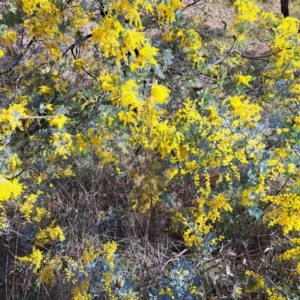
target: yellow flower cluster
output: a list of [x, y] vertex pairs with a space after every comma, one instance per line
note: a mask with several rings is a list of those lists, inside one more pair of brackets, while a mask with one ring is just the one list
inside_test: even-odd
[[107, 243], [103, 245], [104, 255], [107, 262], [109, 266], [109, 271], [104, 273], [104, 283], [106, 291], [111, 299], [116, 299], [116, 298], [113, 293], [112, 287], [112, 283], [114, 279], [114, 273], [113, 275], [114, 269], [114, 259], [115, 253], [117, 249], [118, 244], [114, 241], [110, 241], [112, 242], [107, 242]]
[[53, 221], [52, 224], [44, 229], [39, 228], [39, 230], [36, 236], [37, 241], [42, 245], [44, 245], [57, 240], [61, 242], [63, 242], [65, 239], [64, 233], [63, 233], [62, 229], [58, 226], [53, 227], [54, 223]]
[[1, 35], [0, 33], [0, 41], [2, 46], [5, 46], [11, 49], [13, 43], [15, 43], [17, 39], [16, 33], [14, 31], [8, 30], [6, 25], [1, 25], [2, 33]]
[[236, 10], [235, 18], [234, 20], [235, 24], [240, 23], [246, 22], [253, 23], [258, 20], [260, 11], [260, 7], [256, 5], [254, 1], [246, 0], [238, 0], [234, 2], [234, 6]]
[[252, 76], [248, 75], [245, 75], [239, 74], [234, 77], [238, 80], [237, 85], [237, 86], [242, 85], [250, 86], [249, 81], [251, 80]]
[[72, 293], [73, 295], [72, 300], [91, 300], [92, 298], [90, 293], [89, 292], [90, 282], [87, 278], [86, 280], [83, 280], [80, 285], [74, 287], [73, 291], [72, 289]]
[[134, 29], [131, 29], [124, 32], [123, 37], [123, 43], [128, 52], [133, 56], [136, 57], [136, 52], [135, 54], [136, 49], [141, 49], [146, 41], [146, 40], [145, 36], [143, 32], [140, 32]]
[[64, 132], [65, 133], [54, 133], [52, 137], [52, 143], [55, 147], [55, 152], [53, 153], [65, 159], [72, 154], [75, 149], [73, 143], [72, 135]]
[[9, 172], [12, 173], [13, 173], [23, 164], [22, 161], [21, 161], [16, 153], [13, 154], [13, 155], [9, 157], [7, 161], [9, 168]]
[[243, 206], [252, 206], [253, 204], [253, 200], [255, 196], [255, 191], [252, 190], [254, 189], [244, 189], [241, 196], [241, 202]]
[[158, 54], [158, 49], [150, 45], [152, 44], [148, 43], [145, 43], [142, 48], [138, 49], [139, 55], [134, 57], [134, 59], [132, 63], [130, 65], [130, 70], [133, 71], [137, 70], [138, 69], [146, 67], [146, 65], [151, 64], [155, 66], [157, 65], [157, 62], [154, 57]]
[[287, 298], [283, 296], [278, 292], [276, 287], [271, 287], [273, 288], [266, 288], [266, 291], [268, 296], [268, 300], [284, 300]]
[[159, 176], [153, 176], [152, 178], [148, 178], [144, 175], [140, 174], [137, 172], [134, 176], [133, 180], [134, 186], [130, 194], [132, 204], [131, 208], [134, 210], [137, 210], [143, 213], [147, 212], [153, 206], [160, 200], [160, 196], [162, 192], [162, 190], [158, 188], [160, 183]]
[[4, 230], [9, 228], [8, 220], [6, 216], [6, 210], [5, 205], [4, 207], [1, 203], [0, 206], [0, 230], [4, 231]]
[[94, 246], [91, 246], [84, 250], [84, 251], [82, 255], [82, 263], [84, 268], [91, 262], [97, 258], [102, 252], [101, 250], [95, 251]]
[[62, 262], [60, 257], [56, 255], [52, 257], [48, 257], [47, 254], [43, 259], [43, 263], [42, 268], [41, 268], [39, 273], [44, 284], [45, 284], [48, 286], [52, 286], [55, 282], [55, 272], [56, 272], [62, 269]]
[[250, 293], [248, 294], [261, 290], [259, 289], [263, 289], [265, 286], [264, 278], [260, 275], [259, 274], [254, 272], [254, 271], [247, 270], [245, 273], [246, 276], [251, 277], [256, 281], [255, 285], [251, 288], [246, 290], [246, 293]]
[[[43, 192], [40, 191], [36, 194], [32, 194], [28, 195], [25, 197], [25, 201], [21, 204], [20, 205], [20, 210], [23, 214], [26, 220], [31, 221], [40, 222], [43, 216], [49, 217], [49, 213], [51, 213], [44, 207], [43, 206], [43, 202], [39, 200], [45, 196]], [[42, 203], [39, 206], [38, 203]]]
[[59, 31], [58, 26], [61, 22], [61, 15], [59, 9], [54, 5], [52, 1], [48, 0], [21, 0], [22, 8], [25, 14], [31, 18], [26, 18], [24, 22], [24, 26], [28, 27], [28, 35], [31, 37], [35, 36], [35, 38], [42, 37], [46, 36], [52, 39], [59, 36]]
[[68, 166], [64, 169], [63, 169], [59, 167], [57, 169], [55, 177], [57, 178], [64, 177], [70, 177], [75, 176], [75, 174], [72, 170], [72, 166], [70, 165]]
[[202, 40], [200, 35], [193, 29], [178, 28], [168, 29], [166, 31], [163, 35], [162, 39], [168, 42], [175, 42], [179, 41], [179, 45], [182, 50], [186, 53], [187, 53], [187, 58], [188, 60], [193, 62], [194, 65], [196, 65], [203, 60], [202, 56], [202, 52], [200, 50], [202, 46]]
[[67, 263], [67, 267], [64, 269], [64, 273], [68, 282], [74, 284], [72, 285], [76, 285], [78, 282], [78, 278], [75, 276], [84, 273], [84, 270], [82, 266], [76, 261], [73, 258], [69, 257], [64, 257]]
[[166, 287], [166, 288], [161, 289], [159, 293], [159, 294], [163, 296], [163, 295], [167, 295], [168, 296], [172, 299], [175, 299], [175, 297], [172, 292], [172, 289], [170, 287]]
[[[232, 211], [232, 209], [228, 202], [229, 200], [222, 194], [218, 194], [210, 201], [203, 198], [198, 198], [198, 208], [194, 209], [193, 213], [195, 220], [193, 224], [189, 222], [180, 214], [176, 213], [174, 217], [174, 222], [180, 223], [184, 225], [186, 229], [184, 230], [183, 238], [187, 247], [197, 246], [199, 248], [203, 247], [203, 237], [209, 234], [212, 228], [212, 224], [218, 220], [222, 211]], [[210, 209], [207, 213], [205, 209], [205, 205]]]
[[189, 284], [189, 293], [196, 296], [203, 297], [204, 297], [204, 293], [202, 292], [197, 291], [197, 287], [198, 289], [199, 287], [192, 284]]
[[[116, 64], [119, 66], [122, 60], [127, 62], [128, 58], [127, 54], [130, 53], [132, 57], [132, 61], [130, 64], [131, 71], [135, 71], [136, 69], [145, 67], [148, 64], [156, 65], [157, 63], [154, 57], [157, 53], [157, 49], [151, 46], [143, 33], [136, 30], [137, 29], [126, 30], [119, 21], [111, 15], [107, 15], [101, 24], [95, 27], [92, 32], [92, 40], [97, 43], [106, 57], [110, 56], [115, 57]], [[134, 54], [138, 51], [138, 55]]]
[[116, 57], [116, 64], [119, 65], [121, 60], [124, 56], [122, 53], [120, 48], [121, 46], [119, 39], [120, 34], [125, 31], [124, 27], [122, 26], [120, 22], [110, 15], [107, 15], [104, 19], [101, 24], [95, 27], [92, 32], [92, 40], [98, 43], [101, 50], [104, 54], [107, 57], [111, 56]]
[[282, 18], [281, 22], [277, 27], [275, 33], [275, 38], [273, 48], [275, 52], [277, 52], [275, 59], [277, 68], [282, 70], [283, 66], [288, 66], [290, 69], [295, 71], [300, 65], [298, 60], [299, 56], [298, 51], [298, 47], [300, 39], [298, 32], [299, 26], [299, 20], [291, 17]]
[[114, 241], [110, 241], [112, 242], [107, 242], [107, 243], [103, 245], [103, 249], [105, 253], [105, 258], [109, 264], [110, 270], [113, 270], [114, 268], [114, 256], [117, 249], [118, 244]]
[[189, 228], [184, 231], [183, 237], [185, 244], [187, 247], [191, 247], [195, 245], [196, 246], [199, 248], [201, 248], [203, 245], [203, 239], [198, 236], [197, 235], [193, 233], [193, 229], [191, 228]]
[[32, 253], [28, 256], [22, 257], [18, 257], [18, 259], [21, 264], [26, 263], [24, 264], [29, 264], [30, 268], [32, 268], [32, 269], [34, 273], [38, 273], [39, 270], [41, 266], [43, 259], [42, 252], [34, 247], [33, 246]]
[[79, 73], [80, 74], [84, 73], [83, 72], [84, 67], [88, 64], [86, 62], [85, 60], [81, 58], [78, 58], [73, 60], [73, 64], [75, 68]]
[[87, 15], [86, 13], [81, 5], [80, 1], [75, 1], [74, 0], [73, 5], [70, 6], [69, 17], [70, 15], [70, 27], [74, 30], [75, 34], [84, 26], [88, 23], [89, 20], [92, 16], [92, 14], [88, 13]]
[[136, 0], [132, 1], [128, 0], [123, 0], [121, 1], [114, 1], [111, 6], [111, 10], [114, 10], [122, 14], [129, 21], [129, 25], [131, 26], [135, 26], [139, 30], [143, 29], [141, 18], [140, 11], [142, 8], [148, 6], [147, 1], [143, 0]]
[[300, 274], [300, 264], [299, 260], [300, 254], [300, 238], [292, 238], [294, 239], [290, 239], [290, 242], [295, 245], [293, 248], [286, 251], [278, 257], [278, 260], [282, 261], [287, 260], [296, 260], [298, 261], [297, 266], [297, 273]]
[[173, 23], [175, 20], [175, 10], [180, 9], [184, 6], [183, 5], [180, 0], [170, 0], [167, 2], [161, 2], [156, 8], [156, 12], [157, 10], [159, 24], [162, 26], [165, 23]]
[[61, 116], [56, 116], [50, 120], [49, 124], [50, 126], [54, 126], [58, 128], [60, 130], [61, 130], [68, 119], [64, 114], [59, 115]]
[[8, 180], [2, 175], [0, 175], [0, 204], [4, 203], [5, 202], [10, 199], [15, 199], [20, 196], [23, 190], [24, 189], [22, 184], [20, 184], [18, 179]]
[[300, 221], [299, 217], [300, 211], [300, 197], [296, 194], [282, 194], [275, 196], [266, 196], [260, 199], [264, 202], [271, 202], [275, 207], [264, 215], [264, 219], [269, 221], [269, 226], [273, 226], [277, 224], [281, 226], [284, 234], [287, 234], [292, 231], [300, 231]]
[[208, 211], [207, 217], [208, 219], [214, 222], [219, 219], [220, 219], [221, 211], [232, 211], [232, 207], [229, 204], [229, 199], [227, 198], [222, 194], [218, 194], [210, 201], [206, 201], [207, 206], [210, 208], [209, 213]]
[[277, 287], [272, 287], [270, 288], [266, 285], [263, 277], [257, 273], [256, 273], [253, 271], [248, 270], [245, 272], [246, 276], [251, 277], [255, 280], [256, 283], [255, 284], [252, 288], [246, 290], [246, 293], [250, 294], [255, 292], [259, 292], [261, 289], [265, 289], [266, 292], [269, 300], [283, 300], [286, 298], [279, 294]]
[[25, 117], [26, 115], [26, 111], [22, 104], [15, 104], [11, 105], [10, 105], [8, 109], [3, 109], [0, 113], [1, 134], [6, 135], [10, 134], [13, 131], [18, 127], [18, 128], [22, 129], [22, 125], [20, 119], [21, 117]]
[[250, 99], [244, 96], [234, 96], [230, 97], [229, 102], [233, 110], [231, 114], [232, 117], [237, 117], [237, 121], [236, 119], [232, 124], [233, 127], [237, 126], [241, 126], [242, 124], [245, 126], [253, 127], [256, 122], [260, 120], [261, 116], [260, 117], [260, 113], [262, 109], [259, 105], [255, 104], [250, 104], [249, 101]]
[[51, 95], [53, 93], [52, 89], [44, 85], [42, 85], [41, 87], [40, 85], [39, 92], [41, 95]]

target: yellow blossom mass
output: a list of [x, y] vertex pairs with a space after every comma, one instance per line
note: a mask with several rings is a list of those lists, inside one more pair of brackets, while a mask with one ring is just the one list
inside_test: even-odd
[[249, 81], [250, 81], [252, 77], [251, 75], [247, 75], [245, 76], [241, 74], [240, 74], [236, 75], [236, 77], [237, 81], [238, 79], [237, 86], [242, 85], [250, 86]]

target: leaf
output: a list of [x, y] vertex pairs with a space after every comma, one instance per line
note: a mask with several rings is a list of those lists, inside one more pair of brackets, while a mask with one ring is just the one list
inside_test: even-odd
[[254, 217], [258, 220], [260, 219], [263, 213], [263, 212], [260, 208], [256, 206], [251, 206], [253, 207], [250, 207], [247, 209], [250, 215]]
[[162, 199], [163, 203], [169, 207], [169, 208], [173, 208], [174, 207], [174, 203], [175, 197], [173, 194], [170, 194], [166, 192], [163, 192], [162, 195]]
[[10, 27], [15, 26], [13, 25], [19, 24], [23, 22], [22, 17], [22, 15], [18, 13], [16, 14], [13, 12], [8, 12], [7, 14], [3, 14], [2, 17], [1, 21], [0, 19], [0, 24], [4, 24]]

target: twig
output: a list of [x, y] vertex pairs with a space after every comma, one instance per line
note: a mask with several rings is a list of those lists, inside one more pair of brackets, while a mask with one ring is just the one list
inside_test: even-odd
[[2, 75], [4, 75], [8, 73], [14, 69], [18, 64], [23, 56], [24, 56], [31, 46], [35, 41], [35, 40], [34, 36], [30, 41], [26, 47], [21, 53], [18, 57], [16, 61], [11, 67], [4, 71], [0, 73], [0, 77]]
[[19, 118], [20, 120], [33, 119], [44, 119], [53, 118], [56, 116], [29, 116], [25, 117], [21, 117]]
[[[233, 40], [234, 39], [232, 44], [229, 50], [227, 52], [226, 50], [226, 55], [230, 54], [231, 53], [234, 46], [236, 42], [237, 38], [236, 36], [232, 36]], [[226, 56], [224, 56], [222, 57], [212, 64], [211, 67], [213, 67], [215, 65], [219, 64], [223, 62]]]
[[88, 34], [82, 37], [80, 37], [71, 45], [63, 52], [63, 56], [65, 56], [70, 50], [72, 51], [75, 47], [77, 45], [82, 42], [87, 40], [92, 37], [92, 34]]
[[[195, 0], [194, 2], [184, 7], [181, 11], [182, 12], [188, 8], [198, 3], [199, 2], [201, 1], [199, 0]], [[201, 3], [199, 4], [201, 5], [208, 3], [206, 1]]]

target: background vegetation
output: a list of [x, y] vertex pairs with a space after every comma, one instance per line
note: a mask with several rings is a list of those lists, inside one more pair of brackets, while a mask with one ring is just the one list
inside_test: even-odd
[[300, 49], [299, 22], [294, 3], [282, 15], [279, 1], [240, 1], [120, 0], [15, 0], [1, 1], [0, 36], [0, 105], [0, 299], [299, 299], [300, 250], [300, 117], [299, 113], [300, 93]]

